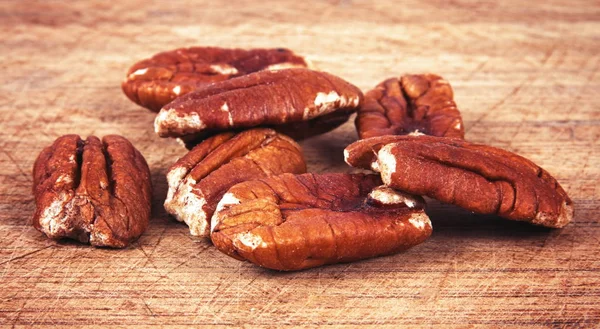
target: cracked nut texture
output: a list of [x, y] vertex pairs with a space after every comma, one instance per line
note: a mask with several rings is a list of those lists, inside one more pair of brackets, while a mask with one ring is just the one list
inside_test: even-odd
[[284, 48], [264, 49], [252, 49], [248, 50], [211, 47], [193, 47], [191, 48], [182, 48], [160, 53], [134, 64], [129, 70], [126, 77], [122, 83], [122, 90], [130, 100], [155, 112], [159, 111], [162, 107], [178, 97], [188, 93], [202, 86], [215, 82], [262, 70], [273, 70], [297, 67], [309, 67], [310, 65], [305, 59]]
[[285, 174], [277, 176], [244, 182], [233, 186], [222, 198], [212, 219], [211, 239], [217, 248], [228, 255], [237, 259], [249, 261], [263, 267], [279, 270], [299, 270], [329, 264], [354, 261], [367, 258], [391, 254], [407, 249], [420, 243], [430, 236], [432, 229], [429, 219], [424, 212], [424, 201], [419, 197], [415, 197], [381, 186], [382, 182], [377, 175], [349, 174], [306, 174], [300, 175]]
[[443, 137], [464, 138], [464, 128], [460, 113], [453, 99], [453, 91], [449, 83], [439, 76], [432, 74], [419, 74], [417, 75], [406, 75], [400, 78], [393, 78], [385, 80], [372, 90], [366, 93], [363, 105], [359, 108], [355, 123], [360, 139], [388, 135], [422, 134]]
[[288, 124], [298, 123], [340, 113], [347, 117], [356, 110], [362, 100], [362, 93], [358, 88], [340, 78], [327, 73], [303, 69], [287, 69], [275, 71], [262, 71], [215, 83], [180, 97], [162, 108], [155, 121], [155, 131], [162, 137], [194, 137], [210, 135], [220, 131], [227, 131], [232, 129], [265, 126], [273, 127]]
[[192, 235], [208, 237], [210, 220], [217, 204], [224, 194], [231, 186], [247, 180], [285, 173], [303, 173], [307, 170], [300, 146], [288, 137], [269, 129], [258, 128], [241, 132], [237, 134], [229, 132], [216, 135], [200, 143], [171, 167], [167, 175], [169, 189], [164, 208], [178, 220], [184, 222], [188, 225]]
[[33, 168], [34, 183], [33, 188], [36, 204], [36, 209], [33, 219], [33, 225], [51, 239], [71, 238], [96, 246], [103, 246], [121, 248], [138, 238], [147, 228], [151, 211], [151, 201], [152, 189], [149, 170], [144, 158], [125, 138], [115, 135], [107, 135], [101, 140], [91, 135], [86, 141], [75, 135], [66, 135], [59, 138], [50, 146], [45, 148], [38, 157]]
[[496, 214], [504, 218], [557, 228], [566, 226], [573, 218], [573, 203], [560, 185], [549, 173], [532, 162], [516, 154], [490, 146], [472, 143], [462, 140], [428, 136], [383, 136], [361, 140], [350, 145], [345, 150], [346, 162], [352, 166], [375, 170], [381, 173], [382, 181], [390, 187], [418, 195], [423, 195], [482, 214]]

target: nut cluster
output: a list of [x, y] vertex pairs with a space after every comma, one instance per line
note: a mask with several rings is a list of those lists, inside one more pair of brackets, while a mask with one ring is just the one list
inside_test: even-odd
[[[134, 102], [157, 113], [154, 131], [161, 137], [179, 138], [190, 151], [174, 163], [167, 173], [168, 191], [163, 207], [178, 220], [187, 224], [192, 235], [210, 238], [217, 249], [234, 258], [248, 261], [266, 268], [289, 271], [398, 253], [423, 242], [432, 234], [432, 224], [426, 213], [425, 196], [475, 212], [555, 228], [565, 227], [573, 218], [573, 203], [557, 181], [546, 171], [523, 157], [501, 149], [464, 140], [464, 126], [449, 83], [436, 74], [419, 74], [387, 79], [363, 95], [359, 88], [332, 74], [314, 70], [307, 60], [286, 49], [235, 49], [196, 47], [160, 53], [131, 67], [122, 85], [123, 92]], [[52, 239], [71, 238], [97, 246], [124, 247], [139, 237], [147, 227], [151, 208], [151, 188], [149, 168], [140, 153], [122, 136], [106, 136], [102, 141], [92, 136], [85, 141], [75, 135], [65, 135], [41, 152], [34, 166], [34, 193], [37, 207], [33, 222], [35, 227]], [[344, 149], [345, 160], [350, 166], [371, 170], [372, 174], [329, 174], [307, 173], [302, 150], [295, 140], [327, 132], [346, 122], [353, 112], [358, 112], [355, 123], [359, 139]]]

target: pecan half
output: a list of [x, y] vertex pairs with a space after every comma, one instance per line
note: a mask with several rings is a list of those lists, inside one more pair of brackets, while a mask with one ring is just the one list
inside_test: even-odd
[[463, 140], [426, 136], [383, 136], [362, 140], [352, 144], [345, 149], [346, 162], [352, 166], [372, 169], [381, 173], [381, 177], [386, 185], [412, 194], [425, 195], [443, 202], [457, 205], [473, 212], [485, 214], [495, 214], [508, 219], [529, 222], [533, 224], [556, 228], [565, 227], [573, 218], [573, 203], [560, 185], [549, 173], [532, 162], [516, 154], [490, 146], [470, 143]]
[[57, 139], [53, 144], [42, 151], [35, 162], [33, 170], [34, 181], [33, 190], [36, 202], [36, 209], [33, 219], [33, 225], [51, 239], [71, 238], [96, 246], [104, 246], [122, 248], [140, 236], [147, 228], [151, 211], [151, 203], [152, 189], [149, 169], [143, 156], [123, 137], [115, 135], [107, 135], [101, 140], [91, 135], [87, 140], [83, 140], [77, 135], [66, 135]]
[[385, 80], [373, 89], [365, 94], [364, 104], [359, 108], [355, 123], [360, 139], [386, 135], [404, 135], [413, 133], [444, 137], [464, 138], [464, 129], [461, 116], [453, 99], [453, 92], [450, 84], [439, 76], [432, 74], [421, 74], [417, 75], [407, 75], [400, 78], [393, 78]]
[[424, 201], [419, 197], [415, 197], [380, 186], [382, 180], [376, 175], [350, 174], [306, 174], [300, 175], [284, 174], [279, 176], [249, 181], [233, 186], [222, 198], [212, 219], [211, 239], [217, 248], [228, 255], [237, 259], [249, 261], [263, 267], [279, 270], [299, 270], [332, 263], [347, 262], [394, 253], [407, 249], [424, 241], [431, 234], [432, 226], [424, 210]]
[[167, 175], [169, 189], [164, 208], [178, 220], [186, 223], [189, 227], [192, 235], [209, 237], [209, 222], [218, 202], [230, 187], [246, 180], [284, 173], [305, 173], [306, 167], [301, 149], [293, 140], [270, 129], [253, 129], [236, 134], [229, 132], [214, 136], [200, 143], [171, 167]]
[[219, 131], [260, 126], [275, 126], [306, 121], [336, 112], [351, 113], [361, 104], [362, 94], [357, 87], [331, 74], [303, 69], [287, 69], [276, 71], [261, 71], [210, 85], [178, 98], [164, 107], [157, 116], [155, 122], [155, 131], [162, 137], [200, 136], [213, 134]]
[[[354, 111], [352, 110], [345, 111], [342, 110], [324, 115], [311, 120], [273, 126], [272, 129], [296, 140], [300, 140], [325, 133], [338, 127], [347, 121]], [[177, 139], [188, 149], [190, 150], [204, 140], [206, 135], [201, 134], [199, 135], [187, 135]], [[242, 131], [242, 129], [235, 129], [232, 131]]]
[[193, 47], [191, 48], [182, 48], [160, 53], [134, 64], [129, 70], [125, 79], [122, 84], [122, 90], [130, 100], [157, 113], [162, 107], [178, 97], [207, 84], [262, 70], [273, 70], [296, 67], [310, 67], [308, 61], [285, 48], [263, 49], [252, 49], [248, 50], [211, 47]]

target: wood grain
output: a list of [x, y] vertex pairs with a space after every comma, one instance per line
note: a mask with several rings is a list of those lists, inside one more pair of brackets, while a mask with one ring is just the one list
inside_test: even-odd
[[[596, 1], [439, 1], [240, 1], [236, 2], [184, 1], [42, 1], [0, 1], [0, 115], [0, 325], [8, 327], [43, 325], [74, 327], [89, 325], [112, 327], [158, 325], [175, 327], [197, 325], [232, 326], [334, 326], [433, 327], [598, 327], [600, 323], [600, 106], [598, 73], [600, 69], [600, 4]], [[485, 216], [477, 216], [433, 201], [429, 206], [435, 233], [427, 242], [399, 255], [293, 273], [272, 272], [225, 257], [207, 242], [190, 236], [187, 228], [168, 217], [161, 206], [166, 193], [165, 171], [185, 151], [175, 141], [157, 138], [152, 130], [153, 114], [128, 101], [119, 86], [129, 65], [160, 51], [190, 45], [212, 45], [228, 47], [287, 47], [307, 56], [320, 68], [341, 76], [367, 90], [385, 78], [406, 73], [435, 72], [451, 82], [466, 125], [466, 139], [512, 150], [536, 162], [555, 176], [575, 201], [575, 221], [562, 230], [545, 229]], [[34, 206], [31, 194], [31, 167], [39, 151], [58, 136], [67, 133], [103, 135], [116, 132], [129, 138], [149, 161], [156, 191], [150, 229], [133, 247], [125, 250], [96, 249], [74, 243], [49, 241], [29, 225]], [[351, 122], [331, 133], [303, 142], [310, 170], [318, 172], [349, 171], [340, 151], [357, 137]]]

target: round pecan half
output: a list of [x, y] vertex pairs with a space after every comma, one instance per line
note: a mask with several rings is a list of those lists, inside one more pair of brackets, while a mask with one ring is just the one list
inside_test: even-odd
[[453, 100], [453, 92], [450, 84], [439, 76], [432, 74], [420, 74], [418, 75], [407, 75], [400, 78], [393, 78], [385, 80], [372, 90], [366, 93], [363, 105], [359, 108], [355, 123], [360, 139], [386, 135], [422, 134], [443, 137], [464, 138], [464, 129], [460, 113]]
[[237, 259], [249, 261], [263, 267], [279, 270], [299, 270], [332, 263], [346, 262], [395, 253], [407, 249], [420, 243], [430, 236], [432, 229], [430, 221], [424, 211], [424, 201], [419, 197], [412, 196], [381, 186], [381, 179], [376, 175], [350, 174], [306, 174], [300, 175], [284, 174], [279, 176], [243, 182], [230, 188], [219, 203], [212, 219], [211, 239], [217, 248], [228, 255]]
[[337, 112], [349, 115], [361, 104], [362, 94], [358, 88], [340, 78], [327, 73], [303, 69], [287, 69], [276, 71], [261, 71], [209, 85], [176, 99], [164, 107], [157, 116], [155, 122], [155, 131], [162, 137], [206, 136], [220, 131], [260, 126], [274, 126], [303, 122]]
[[300, 146], [288, 137], [277, 133], [270, 129], [252, 129], [237, 134], [230, 132], [220, 134], [207, 139], [195, 147], [171, 167], [167, 175], [169, 188], [167, 197], [165, 201], [165, 209], [178, 220], [184, 222], [188, 225], [192, 235], [209, 237], [209, 222], [218, 202], [229, 188], [236, 184], [250, 179], [259, 178], [286, 173], [306, 173], [306, 167]]
[[532, 162], [516, 154], [490, 146], [470, 143], [463, 140], [428, 136], [381, 136], [358, 141], [345, 148], [345, 161], [352, 166], [379, 171], [385, 185], [413, 194], [425, 195], [443, 202], [457, 205], [468, 210], [483, 214], [495, 214], [511, 220], [525, 221], [538, 225], [557, 228], [566, 226], [573, 218], [573, 203], [560, 185], [549, 173]]
[[107, 135], [101, 140], [91, 135], [87, 140], [83, 140], [77, 135], [66, 135], [59, 138], [50, 146], [45, 148], [38, 157], [33, 168], [34, 183], [33, 190], [36, 202], [36, 209], [33, 219], [33, 225], [50, 238], [57, 239], [66, 237], [89, 243], [94, 246], [104, 246], [122, 248], [140, 236], [147, 228], [151, 212], [151, 203], [152, 189], [149, 169], [143, 156], [123, 137], [115, 135]]
[[122, 90], [130, 100], [157, 113], [162, 107], [178, 97], [207, 84], [262, 70], [273, 70], [297, 67], [310, 67], [309, 62], [303, 58], [284, 48], [267, 49], [252, 49], [248, 50], [211, 47], [194, 47], [190, 48], [182, 48], [160, 53], [134, 64], [129, 70], [125, 79], [122, 84]]

